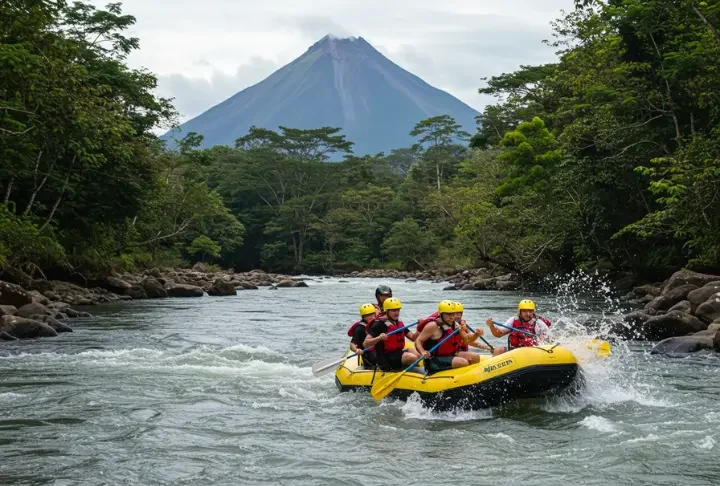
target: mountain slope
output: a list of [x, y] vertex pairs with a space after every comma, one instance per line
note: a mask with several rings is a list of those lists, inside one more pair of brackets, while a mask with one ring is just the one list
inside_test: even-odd
[[408, 134], [419, 120], [437, 115], [450, 114], [469, 132], [474, 133], [476, 111], [448, 93], [431, 86], [418, 77], [399, 67], [376, 50], [362, 38], [339, 39], [328, 35], [309, 48], [304, 54], [257, 84], [247, 88], [182, 125], [179, 137], [192, 130], [205, 136], [204, 147], [220, 144], [233, 145], [237, 138], [244, 135], [252, 125], [276, 130], [279, 125], [296, 128], [341, 127], [349, 140], [355, 142], [354, 153], [358, 155], [370, 154], [411, 145], [413, 141]]

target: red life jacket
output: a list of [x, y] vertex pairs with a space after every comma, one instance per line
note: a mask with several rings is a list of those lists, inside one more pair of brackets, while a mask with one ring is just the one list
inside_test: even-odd
[[[432, 356], [454, 356], [460, 349], [460, 345], [462, 344], [462, 340], [458, 332], [453, 336], [439, 346], [436, 350], [432, 352]], [[447, 325], [443, 323], [441, 319], [439, 318], [435, 321], [442, 331], [441, 337], [437, 340], [427, 340], [433, 343], [427, 342], [428, 349], [430, 349], [456, 330], [456, 326], [446, 328]]]
[[[509, 347], [513, 348], [522, 347], [528, 347], [537, 345], [537, 340], [535, 337], [519, 332], [512, 331], [509, 335], [508, 340]], [[551, 325], [550, 321], [545, 318], [539, 316], [535, 316], [529, 321], [523, 321], [518, 317], [515, 318], [512, 324], [512, 328], [536, 334], [536, 320], [539, 319], [549, 327]]]
[[365, 321], [359, 320], [352, 324], [352, 325], [348, 331], [348, 336], [353, 337], [355, 331], [358, 326], [365, 326], [367, 332], [368, 329], [369, 331], [369, 324], [373, 322], [372, 320], [368, 323], [363, 322]]
[[426, 318], [420, 321], [417, 327], [417, 332], [420, 333], [427, 324], [434, 321], [439, 317], [439, 313], [435, 312]]
[[[385, 354], [405, 349], [405, 334], [403, 330], [392, 335], [388, 336], [387, 340], [383, 344], [383, 351]], [[404, 327], [404, 323], [401, 321], [394, 323], [389, 320], [385, 320], [387, 328], [386, 335], [396, 330]]]

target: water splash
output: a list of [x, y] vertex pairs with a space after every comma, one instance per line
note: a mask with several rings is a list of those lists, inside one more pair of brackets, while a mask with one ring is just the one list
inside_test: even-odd
[[418, 394], [414, 394], [405, 402], [396, 401], [391, 403], [402, 411], [403, 415], [406, 419], [433, 421], [458, 422], [462, 422], [478, 420], [487, 420], [493, 418], [493, 414], [490, 409], [473, 411], [461, 409], [457, 409], [439, 412], [425, 407]]

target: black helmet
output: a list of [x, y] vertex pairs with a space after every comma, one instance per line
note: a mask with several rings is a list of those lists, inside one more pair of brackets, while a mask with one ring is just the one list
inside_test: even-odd
[[392, 297], [392, 291], [390, 287], [386, 285], [381, 285], [379, 286], [378, 286], [375, 292], [375, 296], [377, 297], [381, 295], [389, 297]]

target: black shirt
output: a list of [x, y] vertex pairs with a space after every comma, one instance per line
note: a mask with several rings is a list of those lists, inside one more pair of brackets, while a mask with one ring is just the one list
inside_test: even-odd
[[350, 342], [361, 348], [364, 347], [363, 343], [367, 335], [365, 325], [362, 324], [357, 326], [356, 327]]

